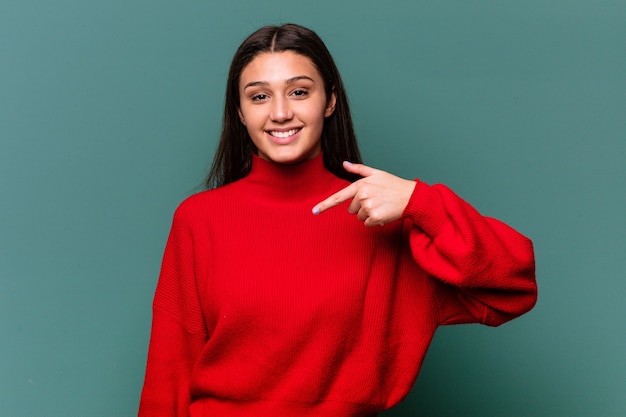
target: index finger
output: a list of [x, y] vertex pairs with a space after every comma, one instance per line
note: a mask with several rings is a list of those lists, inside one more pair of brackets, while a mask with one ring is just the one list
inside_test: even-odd
[[317, 215], [325, 211], [330, 208], [334, 207], [352, 198], [356, 195], [357, 191], [356, 187], [354, 183], [353, 183], [335, 193], [316, 205], [312, 210], [313, 214]]

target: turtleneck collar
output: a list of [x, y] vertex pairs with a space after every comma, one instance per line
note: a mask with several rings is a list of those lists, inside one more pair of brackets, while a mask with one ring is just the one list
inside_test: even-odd
[[313, 158], [296, 164], [289, 165], [277, 164], [253, 155], [251, 172], [243, 180], [252, 186], [252, 193], [258, 192], [259, 197], [279, 201], [312, 201], [329, 196], [337, 190], [337, 184], [342, 181], [325, 168], [322, 153]]

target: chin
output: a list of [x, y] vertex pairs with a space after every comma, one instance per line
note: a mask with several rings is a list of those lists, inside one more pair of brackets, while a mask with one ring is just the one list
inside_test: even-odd
[[275, 153], [263, 154], [259, 153], [260, 157], [276, 164], [291, 165], [303, 162], [312, 159], [321, 153], [318, 150], [317, 152], [305, 153], [306, 154], [300, 153], [295, 154], [293, 153]]

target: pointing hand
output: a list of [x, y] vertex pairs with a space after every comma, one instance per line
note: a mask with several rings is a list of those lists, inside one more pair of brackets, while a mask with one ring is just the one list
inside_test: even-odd
[[313, 214], [319, 214], [352, 198], [348, 208], [349, 214], [356, 214], [359, 220], [367, 226], [383, 225], [401, 218], [405, 208], [416, 185], [415, 181], [403, 179], [386, 172], [361, 164], [354, 164], [344, 161], [343, 166], [345, 170], [363, 177], [319, 203], [313, 209]]

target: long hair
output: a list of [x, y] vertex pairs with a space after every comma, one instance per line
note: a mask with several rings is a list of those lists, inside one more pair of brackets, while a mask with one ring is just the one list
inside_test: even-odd
[[246, 38], [235, 53], [230, 66], [226, 88], [223, 120], [220, 141], [216, 150], [212, 166], [206, 180], [206, 187], [212, 189], [233, 182], [246, 176], [251, 170], [252, 156], [257, 150], [249, 136], [246, 128], [240, 120], [238, 112], [240, 104], [239, 84], [242, 71], [257, 55], [266, 52], [292, 51], [309, 58], [321, 75], [324, 82], [326, 97], [330, 98], [332, 91], [337, 95], [334, 113], [325, 119], [321, 139], [323, 158], [326, 168], [338, 177], [353, 181], [359, 178], [345, 171], [341, 165], [344, 160], [360, 163], [361, 159], [355, 135], [347, 97], [340, 74], [330, 53], [319, 36], [310, 29], [294, 24], [286, 24], [279, 26], [266, 26], [259, 29]]

